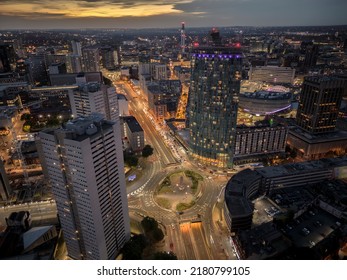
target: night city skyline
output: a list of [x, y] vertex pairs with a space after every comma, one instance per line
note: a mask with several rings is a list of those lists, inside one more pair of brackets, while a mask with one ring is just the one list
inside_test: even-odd
[[[69, 0], [2, 0], [0, 8], [0, 260], [121, 260], [337, 260], [347, 259], [347, 17], [347, 2], [340, 0], [297, 0], [287, 1], [265, 0], [177, 0], [171, 1]], [[248, 267], [239, 267], [236, 272], [229, 266], [222, 275], [249, 275]], [[219, 275], [217, 271], [206, 267], [190, 275]], [[101, 268], [98, 273], [105, 275], [113, 271]]]
[[98, 1], [86, 0], [71, 1], [63, 0], [56, 1], [38, 0], [29, 0], [21, 1], [3, 0], [0, 4], [1, 9], [0, 16], [0, 29], [59, 29], [92, 28], [175, 28], [178, 22], [184, 21], [191, 27], [224, 26], [302, 26], [343, 25], [347, 24], [345, 13], [347, 6], [346, 0], [298, 0], [288, 1], [264, 0], [260, 1], [254, 0], [191, 0], [159, 1], [155, 0], [147, 1], [132, 1], [102, 0]]

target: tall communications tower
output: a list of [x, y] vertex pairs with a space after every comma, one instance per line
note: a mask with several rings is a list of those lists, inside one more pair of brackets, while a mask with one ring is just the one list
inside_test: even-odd
[[184, 54], [185, 52], [185, 36], [186, 38], [185, 29], [185, 22], [182, 22], [181, 33], [181, 53]]

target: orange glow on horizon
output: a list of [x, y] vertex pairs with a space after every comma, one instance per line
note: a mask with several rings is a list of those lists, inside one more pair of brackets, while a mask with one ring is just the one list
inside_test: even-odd
[[[176, 13], [178, 14], [183, 12], [175, 8], [174, 4], [162, 4], [158, 5], [156, 1], [148, 1], [148, 3], [139, 3], [132, 6], [125, 6], [121, 3], [99, 2], [90, 3], [89, 5], [84, 5], [82, 2], [76, 1], [61, 0], [63, 1], [51, 2], [47, 1], [47, 5], [40, 3], [20, 3], [20, 1], [14, 1], [10, 3], [1, 4], [1, 14], [9, 16], [20, 16], [33, 19], [38, 18], [83, 18], [88, 17], [109, 18], [132, 17], [142, 17]], [[188, 1], [176, 1], [179, 2], [190, 2]]]

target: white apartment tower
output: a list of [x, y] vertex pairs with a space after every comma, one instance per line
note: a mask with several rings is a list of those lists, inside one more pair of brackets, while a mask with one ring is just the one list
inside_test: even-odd
[[114, 87], [110, 87], [96, 82], [91, 82], [89, 83], [80, 84], [78, 88], [69, 90], [69, 96], [71, 107], [72, 113], [75, 117], [80, 116], [89, 115], [92, 113], [99, 113], [104, 115], [107, 120], [115, 121], [119, 121], [118, 102], [117, 94]]
[[94, 114], [84, 117], [80, 117], [68, 122], [63, 128], [40, 131], [38, 142], [39, 152], [45, 174], [50, 182], [56, 202], [59, 216], [69, 256], [74, 259], [103, 260], [115, 258], [124, 244], [130, 237], [130, 230], [124, 170], [120, 128], [119, 123], [104, 120], [101, 114]]

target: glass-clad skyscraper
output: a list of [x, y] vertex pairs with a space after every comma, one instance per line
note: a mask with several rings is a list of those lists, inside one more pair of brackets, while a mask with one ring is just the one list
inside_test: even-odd
[[190, 147], [193, 156], [206, 164], [210, 164], [219, 167], [232, 167], [234, 141], [236, 130], [238, 99], [242, 67], [242, 54], [239, 48], [221, 46], [216, 44], [215, 46], [199, 47], [193, 49], [191, 55], [191, 75], [189, 95], [188, 114], [190, 137]]
[[335, 130], [336, 124], [345, 86], [345, 82], [343, 79], [333, 76], [308, 76], [310, 77], [305, 77], [300, 96], [299, 106], [296, 118], [297, 124], [303, 129], [310, 133], [317, 134], [331, 132]]

